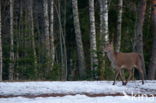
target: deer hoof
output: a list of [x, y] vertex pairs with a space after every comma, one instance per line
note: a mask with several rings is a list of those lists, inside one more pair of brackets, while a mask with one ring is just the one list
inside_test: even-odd
[[122, 82], [122, 85], [126, 84], [124, 83], [126, 82]]
[[128, 82], [123, 82], [122, 85], [126, 85], [127, 83]]
[[114, 83], [111, 85], [115, 85], [115, 81]]
[[142, 81], [142, 85], [144, 85], [144, 81]]

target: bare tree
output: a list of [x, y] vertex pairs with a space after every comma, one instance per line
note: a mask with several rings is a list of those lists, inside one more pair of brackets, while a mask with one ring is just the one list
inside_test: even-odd
[[105, 64], [105, 58], [104, 60], [105, 54], [103, 50], [106, 44], [108, 44], [109, 40], [109, 36], [108, 25], [108, 1], [106, 0], [99, 0], [100, 10], [100, 47], [99, 47], [101, 54], [98, 56], [100, 56], [99, 59], [100, 57], [99, 61], [100, 73], [100, 79], [104, 79]]
[[68, 76], [67, 67], [67, 59], [66, 44], [66, 29], [65, 24], [66, 26], [65, 22], [66, 24], [66, 20], [67, 19], [63, 18], [66, 14], [66, 0], [62, 1], [64, 2], [58, 1], [56, 2], [57, 6], [55, 5], [57, 7], [55, 7], [58, 19], [58, 24], [59, 28], [58, 26], [59, 36], [59, 42], [60, 48], [59, 46], [60, 54], [59, 52], [60, 56], [61, 68], [61, 72], [60, 79], [64, 81], [65, 80], [67, 80], [67, 74]]
[[143, 67], [145, 78], [146, 76], [146, 75], [145, 72], [146, 73], [144, 60], [144, 56], [143, 53], [144, 55], [143, 50], [143, 29], [144, 19], [146, 8], [146, 0], [139, 0], [137, 12], [137, 13], [136, 28], [134, 42], [133, 48], [135, 52], [137, 52], [141, 54], [143, 61], [144, 67]]
[[34, 24], [33, 11], [33, 0], [29, 0], [28, 2], [29, 4], [29, 8], [28, 6], [29, 14], [28, 12], [29, 16], [29, 21], [31, 25], [30, 24], [31, 37], [32, 45], [34, 60], [34, 67], [36, 74], [37, 72], [37, 61], [36, 48], [35, 41], [34, 28]]
[[91, 69], [93, 72], [93, 78], [97, 78], [97, 74], [94, 74], [97, 72], [98, 62], [97, 57], [97, 53], [96, 38], [96, 34], [95, 21], [95, 17], [94, 4], [94, 0], [89, 0], [89, 10], [90, 24], [90, 49], [91, 63]]
[[104, 30], [104, 34], [102, 38], [104, 42], [104, 44], [108, 43], [109, 41], [109, 35], [108, 22], [108, 0], [103, 0], [103, 4], [102, 2], [103, 6], [103, 9], [104, 11], [102, 15], [103, 17], [103, 24], [104, 22], [103, 26]]
[[3, 65], [2, 57], [3, 59], [2, 52], [2, 29], [1, 16], [1, 0], [0, 1], [0, 81], [2, 81], [2, 73], [3, 71], [2, 66], [3, 68], [2, 64]]
[[82, 39], [80, 27], [79, 18], [78, 7], [77, 0], [72, 0], [72, 4], [73, 14], [74, 24], [76, 41], [77, 50], [78, 58], [78, 64], [79, 68], [80, 78], [84, 78], [86, 76], [85, 63], [84, 53]]
[[54, 38], [54, 32], [53, 28], [54, 22], [54, 0], [50, 0], [50, 41], [51, 51], [51, 55], [52, 61], [51, 59], [52, 63], [52, 67], [53, 66], [55, 57], [55, 51]]
[[48, 0], [44, 0], [43, 2], [43, 6], [44, 18], [44, 27], [45, 39], [44, 43], [45, 42], [46, 56], [46, 66], [47, 64], [46, 69], [46, 73], [50, 72], [48, 71], [51, 70], [51, 57], [50, 53], [51, 55], [50, 50], [50, 40], [49, 36], [50, 38], [49, 27], [49, 22], [48, 7]]
[[152, 0], [152, 9], [153, 7], [152, 16], [152, 26], [153, 40], [152, 53], [150, 62], [149, 67], [148, 79], [152, 79], [152, 80], [156, 79], [156, 0]]
[[10, 58], [9, 71], [9, 80], [13, 80], [14, 78], [14, 40], [13, 27], [13, 12], [14, 0], [10, 0]]
[[118, 0], [118, 12], [117, 16], [118, 14], [117, 19], [117, 29], [115, 41], [115, 51], [118, 52], [120, 51], [121, 43], [121, 32], [122, 26], [121, 28], [122, 24], [122, 10], [123, 4], [123, 0]]

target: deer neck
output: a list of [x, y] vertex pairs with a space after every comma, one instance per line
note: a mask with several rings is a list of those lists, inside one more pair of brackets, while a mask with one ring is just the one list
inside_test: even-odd
[[113, 68], [115, 68], [116, 64], [116, 60], [115, 53], [114, 51], [109, 51], [111, 52], [107, 52], [108, 59], [109, 59]]

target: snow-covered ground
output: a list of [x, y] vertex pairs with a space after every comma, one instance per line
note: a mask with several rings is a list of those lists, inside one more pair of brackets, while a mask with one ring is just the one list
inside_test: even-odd
[[[54, 82], [52, 81], [24, 82], [0, 82], [0, 103], [51, 103], [99, 103], [103, 103], [107, 102], [114, 103], [156, 103], [156, 97], [153, 96], [154, 95], [156, 96], [156, 81], [150, 81], [146, 80], [144, 85], [141, 84], [141, 81], [136, 81], [130, 82], [125, 86], [123, 86], [121, 82], [117, 81], [116, 85], [112, 85], [113, 81], [70, 81], [62, 82], [58, 81]], [[44, 95], [47, 94], [64, 94], [67, 96], [59, 97], [60, 96], [54, 97], [38, 97], [38, 95]], [[99, 96], [89, 97], [84, 94], [92, 94], [96, 95], [101, 94], [106, 94], [105, 96], [97, 97]], [[139, 94], [139, 96], [138, 97], [132, 96], [127, 96], [130, 95], [136, 95], [134, 94]], [[147, 94], [152, 97], [141, 97], [142, 95], [146, 96], [146, 93]], [[36, 98], [26, 98], [27, 96], [31, 97], [32, 96], [36, 96]], [[116, 96], [108, 95], [110, 94], [117, 94]], [[7, 96], [10, 98], [3, 98], [3, 96]], [[118, 94], [123, 94], [123, 96], [119, 96]], [[69, 94], [76, 94], [74, 95], [67, 95]], [[19, 97], [14, 97], [14, 96], [18, 96]]]
[[114, 94], [118, 93], [122, 94], [123, 92], [129, 94], [151, 94], [156, 94], [156, 81], [145, 81], [145, 84], [143, 85], [142, 86], [141, 81], [137, 81], [129, 82], [126, 86], [122, 86], [121, 82], [117, 82], [117, 84], [116, 85], [112, 85], [112, 81], [78, 81], [56, 82], [47, 81], [43, 82], [0, 82], [0, 95], [31, 95], [50, 94], [58, 94], [62, 93], [67, 94], [82, 94], [86, 93], [93, 94]]
[[156, 103], [156, 98], [151, 97], [145, 98], [137, 97], [133, 97], [127, 96], [129, 97], [123, 96], [116, 96], [112, 97], [114, 96], [98, 97], [88, 97], [84, 95], [75, 95], [77, 96], [72, 96], [56, 97], [50, 97], [42, 98], [44, 97], [32, 98], [25, 98], [21, 97], [7, 98], [0, 98], [0, 103]]

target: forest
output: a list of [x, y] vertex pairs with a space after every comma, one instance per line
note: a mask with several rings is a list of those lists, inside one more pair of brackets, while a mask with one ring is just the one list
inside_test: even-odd
[[[110, 43], [113, 43], [114, 50], [117, 52], [137, 52], [143, 57], [145, 79], [154, 80], [156, 79], [156, 0], [0, 0], [0, 81], [10, 80], [8, 81], [37, 80], [71, 81], [74, 80], [112, 80], [114, 77], [114, 71], [109, 60], [104, 51], [105, 46]], [[133, 79], [140, 79], [140, 76], [135, 69], [133, 72]], [[126, 76], [128, 75], [128, 71], [124, 71]]]

